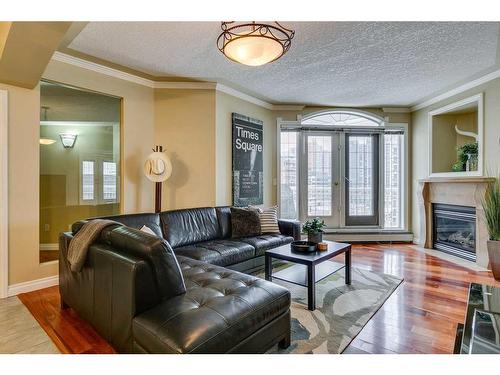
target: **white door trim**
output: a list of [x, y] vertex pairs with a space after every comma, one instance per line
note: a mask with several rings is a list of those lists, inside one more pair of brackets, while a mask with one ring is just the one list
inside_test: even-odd
[[8, 296], [8, 92], [5, 90], [0, 90], [0, 202], [2, 202], [0, 205], [0, 298], [4, 298]]

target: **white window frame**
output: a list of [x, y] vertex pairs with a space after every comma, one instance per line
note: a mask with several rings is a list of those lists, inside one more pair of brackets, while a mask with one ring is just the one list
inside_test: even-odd
[[[79, 176], [79, 201], [80, 205], [93, 205], [97, 204], [97, 193], [96, 189], [97, 169], [97, 160], [94, 158], [82, 158], [79, 162], [79, 169], [80, 167]], [[83, 163], [86, 162], [93, 162], [93, 199], [83, 199]]]
[[[119, 188], [118, 177], [119, 179], [118, 163], [111, 158], [106, 159], [106, 158], [99, 162], [100, 170], [99, 178], [100, 177], [101, 178], [101, 182], [99, 186], [100, 192], [101, 202], [106, 203], [116, 203], [118, 200]], [[105, 199], [104, 196], [104, 163], [111, 163], [115, 164], [116, 173], [115, 176], [115, 198], [111, 199]]]
[[[385, 217], [384, 197], [385, 185], [385, 179], [381, 172], [379, 178], [379, 225], [375, 227], [345, 227], [345, 221], [344, 214], [340, 214], [340, 226], [334, 231], [345, 232], [373, 231], [376, 230], [385, 233], [389, 233], [407, 232], [409, 229], [409, 165], [409, 128], [408, 123], [390, 123], [383, 119], [372, 114], [369, 114], [369, 118], [374, 119], [378, 118], [380, 122], [380, 128], [386, 130], [390, 129], [403, 131], [403, 152], [404, 160], [401, 166], [402, 191], [401, 192], [402, 199], [401, 210], [401, 228], [383, 228]], [[277, 193], [278, 201], [281, 206], [281, 162], [280, 158], [281, 152], [281, 128], [291, 130], [295, 128], [299, 131], [303, 119], [300, 114], [295, 121], [284, 120], [277, 117]], [[384, 151], [383, 136], [379, 137], [379, 155], [379, 171], [384, 171]], [[300, 211], [303, 205], [302, 200], [303, 190], [300, 186], [304, 183], [299, 178], [297, 194], [299, 198], [298, 206]], [[341, 198], [340, 209], [345, 211], [345, 197], [344, 184], [341, 184]], [[340, 112], [345, 112], [362, 115], [366, 117], [367, 113], [362, 111], [352, 110], [337, 110]], [[344, 146], [344, 137], [340, 137], [340, 141], [341, 155], [343, 155]], [[327, 112], [337, 112], [338, 111], [321, 111], [308, 115], [306, 118], [319, 114]], [[299, 133], [299, 150], [302, 149], [303, 138]], [[345, 162], [342, 157], [340, 163], [342, 169]], [[300, 169], [302, 163], [299, 159], [298, 168]], [[299, 211], [298, 215], [299, 221], [302, 215]], [[352, 127], [340, 126], [340, 128], [350, 128]], [[353, 129], [361, 129], [354, 125]], [[375, 129], [378, 128], [374, 126], [369, 129]], [[300, 159], [300, 150], [297, 155]], [[300, 170], [298, 174], [300, 177]]]
[[[300, 120], [301, 116], [299, 114], [297, 117], [298, 121], [286, 121], [281, 118], [277, 118], [276, 126], [277, 142], [277, 159], [276, 157], [277, 164], [276, 168], [277, 172], [277, 180], [276, 184], [278, 207], [278, 214], [281, 218], [281, 129], [285, 127], [291, 128], [291, 129], [300, 127]], [[297, 167], [297, 177], [296, 175], [297, 183], [297, 221], [299, 218], [299, 213], [300, 207], [299, 197], [301, 193], [300, 182], [299, 175], [300, 177], [300, 163], [298, 159]], [[300, 141], [300, 133], [298, 138], [297, 157], [299, 159], [300, 148], [301, 150]]]
[[[295, 219], [298, 219], [300, 210], [299, 203], [299, 197], [301, 189], [300, 182], [300, 172], [301, 166], [299, 165], [300, 161], [300, 151], [301, 147], [300, 142], [300, 136], [299, 132], [291, 130], [287, 132], [294, 132], [297, 136], [297, 143], [296, 154], [295, 156], [297, 160], [296, 169], [296, 176], [295, 174], [296, 182], [296, 195], [297, 193], [296, 201], [296, 205], [295, 209], [297, 216]], [[280, 127], [278, 125], [278, 130], [277, 135], [279, 138], [277, 144], [278, 144], [277, 151], [277, 159], [278, 163], [277, 170], [278, 175], [277, 182], [277, 188], [278, 196], [277, 194], [278, 208], [278, 215], [281, 216], [281, 207], [283, 206], [281, 198], [281, 136], [282, 132]]]
[[[401, 230], [408, 231], [409, 227], [408, 225], [410, 220], [409, 213], [409, 183], [410, 185], [409, 172], [409, 127], [408, 123], [386, 123], [385, 125], [386, 129], [403, 130], [403, 148], [404, 162], [401, 166], [402, 170], [401, 176], [402, 196], [401, 213], [402, 229], [392, 228], [387, 228], [386, 231], [396, 231]], [[382, 208], [381, 215], [383, 220], [385, 215], [384, 204], [384, 197], [381, 195], [382, 203]], [[382, 189], [385, 189], [385, 179], [383, 179]], [[382, 163], [384, 158], [385, 152], [382, 152]], [[384, 194], [382, 190], [380, 194]]]
[[[120, 186], [120, 169], [117, 161], [113, 160], [113, 157], [111, 153], [87, 153], [80, 156], [79, 163], [79, 205], [94, 205], [113, 204], [119, 202]], [[116, 199], [104, 199], [103, 186], [103, 162], [110, 162], [116, 164]], [[83, 161], [94, 161], [94, 200], [83, 200]]]

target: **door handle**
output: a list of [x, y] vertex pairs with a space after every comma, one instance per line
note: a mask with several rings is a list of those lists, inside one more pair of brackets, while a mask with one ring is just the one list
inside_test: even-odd
[[337, 186], [339, 185], [339, 182], [335, 182], [334, 185]]

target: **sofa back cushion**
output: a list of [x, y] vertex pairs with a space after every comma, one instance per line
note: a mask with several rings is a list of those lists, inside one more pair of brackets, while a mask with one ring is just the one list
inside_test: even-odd
[[[157, 290], [162, 300], [169, 299], [175, 296], [185, 293], [186, 289], [182, 273], [176, 257], [171, 247], [163, 238], [150, 235], [139, 230], [124, 226], [118, 227], [109, 227], [104, 229], [101, 233], [100, 239], [104, 243], [112, 247], [118, 252], [142, 259], [148, 263], [153, 274], [153, 277], [156, 282]], [[122, 281], [127, 282], [127, 280]]]
[[222, 206], [220, 207], [216, 207], [216, 211], [220, 229], [220, 232], [221, 238], [226, 239], [231, 238], [231, 210], [229, 206]]
[[167, 211], [160, 213], [160, 220], [164, 237], [173, 248], [189, 245], [195, 243], [212, 240], [220, 237], [220, 229], [215, 208], [211, 207], [209, 208], [198, 208]]

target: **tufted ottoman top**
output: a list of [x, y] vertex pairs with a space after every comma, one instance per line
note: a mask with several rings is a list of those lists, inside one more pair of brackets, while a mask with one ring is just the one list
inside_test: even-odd
[[135, 343], [150, 353], [224, 353], [288, 310], [290, 306], [290, 294], [287, 289], [259, 278], [187, 258], [178, 256], [187, 289], [186, 293], [167, 300], [150, 310], [134, 318], [133, 325], [133, 334]]

